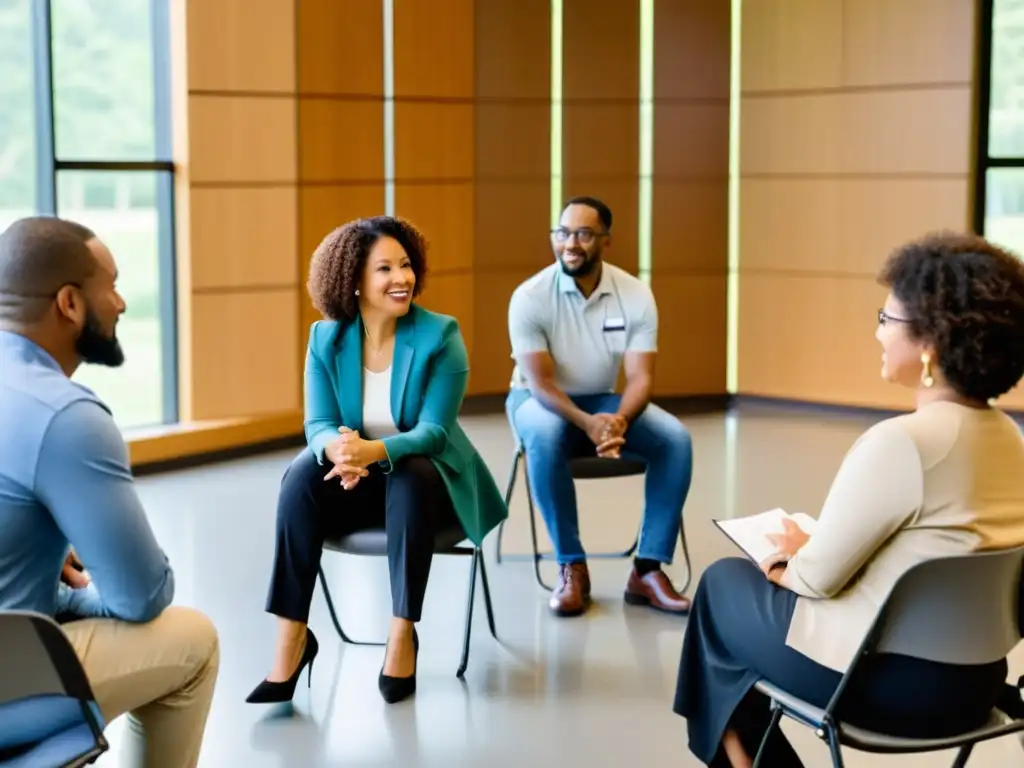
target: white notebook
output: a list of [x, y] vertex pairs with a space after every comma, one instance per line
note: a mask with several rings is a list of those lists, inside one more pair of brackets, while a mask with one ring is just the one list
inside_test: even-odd
[[817, 520], [803, 513], [789, 514], [779, 507], [765, 512], [745, 517], [713, 521], [754, 563], [759, 564], [776, 552], [776, 547], [766, 536], [770, 533], [780, 533], [784, 531], [783, 518], [789, 518], [799, 526], [807, 535], [813, 535]]

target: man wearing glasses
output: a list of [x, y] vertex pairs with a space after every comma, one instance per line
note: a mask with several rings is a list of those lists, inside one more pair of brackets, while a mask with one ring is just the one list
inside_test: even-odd
[[[509, 306], [509, 332], [515, 366], [506, 408], [514, 431], [524, 447], [531, 490], [545, 520], [559, 566], [559, 577], [549, 608], [558, 616], [581, 615], [589, 605], [591, 588], [585, 553], [579, 537], [577, 503], [569, 459], [592, 454], [616, 460], [623, 451], [647, 461], [644, 514], [638, 550], [625, 589], [625, 601], [681, 615], [689, 611], [690, 601], [678, 593], [660, 566], [672, 561], [692, 472], [692, 448], [689, 433], [677, 418], [649, 402], [656, 358], [657, 307], [652, 293], [644, 281], [603, 260], [603, 253], [611, 247], [612, 212], [603, 202], [589, 196], [570, 199], [550, 237], [556, 261], [515, 289]], [[621, 396], [614, 391], [622, 367], [627, 381]]]

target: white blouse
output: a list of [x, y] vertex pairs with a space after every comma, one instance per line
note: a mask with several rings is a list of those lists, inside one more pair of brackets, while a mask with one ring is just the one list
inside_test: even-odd
[[399, 430], [392, 417], [390, 400], [392, 367], [390, 365], [385, 371], [377, 373], [364, 368], [363, 385], [363, 430], [362, 437], [369, 440], [375, 440], [397, 434]]

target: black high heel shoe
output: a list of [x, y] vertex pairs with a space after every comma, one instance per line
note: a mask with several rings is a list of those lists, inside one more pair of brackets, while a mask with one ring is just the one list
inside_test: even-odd
[[[418, 664], [418, 653], [419, 647], [418, 636], [414, 627], [413, 632], [414, 654], [414, 673], [408, 677], [394, 677], [385, 675], [383, 671], [383, 664], [379, 675], [378, 684], [380, 692], [385, 701], [390, 704], [400, 702], [416, 692], [416, 671]], [[388, 649], [385, 645], [385, 657]]]
[[303, 670], [308, 663], [309, 668], [307, 684], [311, 688], [311, 677], [313, 664], [319, 648], [317, 639], [311, 630], [307, 626], [306, 633], [306, 644], [298, 666], [289, 679], [281, 682], [272, 682], [265, 680], [258, 685], [249, 695], [246, 700], [247, 703], [277, 703], [290, 701], [293, 697], [296, 686]]

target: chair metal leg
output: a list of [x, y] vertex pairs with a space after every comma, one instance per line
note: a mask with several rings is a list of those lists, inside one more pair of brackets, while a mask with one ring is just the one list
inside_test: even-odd
[[[519, 463], [523, 453], [517, 449], [513, 459], [506, 487], [505, 498], [504, 498], [506, 509], [508, 509], [510, 505], [514, 489]], [[501, 547], [504, 527], [506, 520], [502, 520], [499, 524], [498, 528], [496, 546], [496, 563], [500, 566], [502, 562]]]
[[481, 582], [483, 590], [489, 628], [492, 635], [496, 640], [498, 639], [494, 617], [493, 609], [482, 548], [477, 548], [476, 553], [476, 557], [479, 563]]
[[975, 744], [966, 744], [958, 752], [952, 768], [963, 768], [965, 767], [972, 753]]
[[753, 764], [753, 768], [759, 768], [769, 739], [773, 730], [778, 727], [782, 714], [782, 709], [776, 702], [772, 701], [771, 705], [772, 715], [770, 722], [764, 734], [755, 757]]
[[524, 476], [526, 480], [530, 527], [533, 557], [533, 565], [536, 579], [539, 585], [548, 591], [553, 591], [553, 588], [548, 586], [544, 581], [540, 569], [540, 563], [543, 558], [539, 551], [537, 539], [536, 512], [532, 495], [530, 491], [528, 470], [524, 461]]
[[684, 527], [684, 520], [680, 519], [680, 542], [686, 569], [686, 580], [682, 587], [677, 588], [680, 594], [685, 594], [692, 581], [692, 568], [690, 556], [687, 545]]
[[318, 572], [319, 579], [331, 618], [335, 628], [342, 641], [349, 644], [365, 646], [375, 646], [382, 647], [387, 644], [380, 642], [357, 641], [352, 639], [344, 632], [337, 615], [333, 601], [331, 597], [323, 569], [321, 567]]
[[832, 758], [833, 768], [845, 768], [838, 736], [836, 729], [830, 725], [824, 726], [825, 736], [827, 740]]
[[472, 564], [470, 570], [470, 578], [467, 609], [465, 625], [464, 642], [461, 662], [457, 672], [457, 677], [461, 679], [464, 675], [468, 664], [475, 594], [476, 580], [478, 560], [480, 550], [478, 548], [472, 556]]

